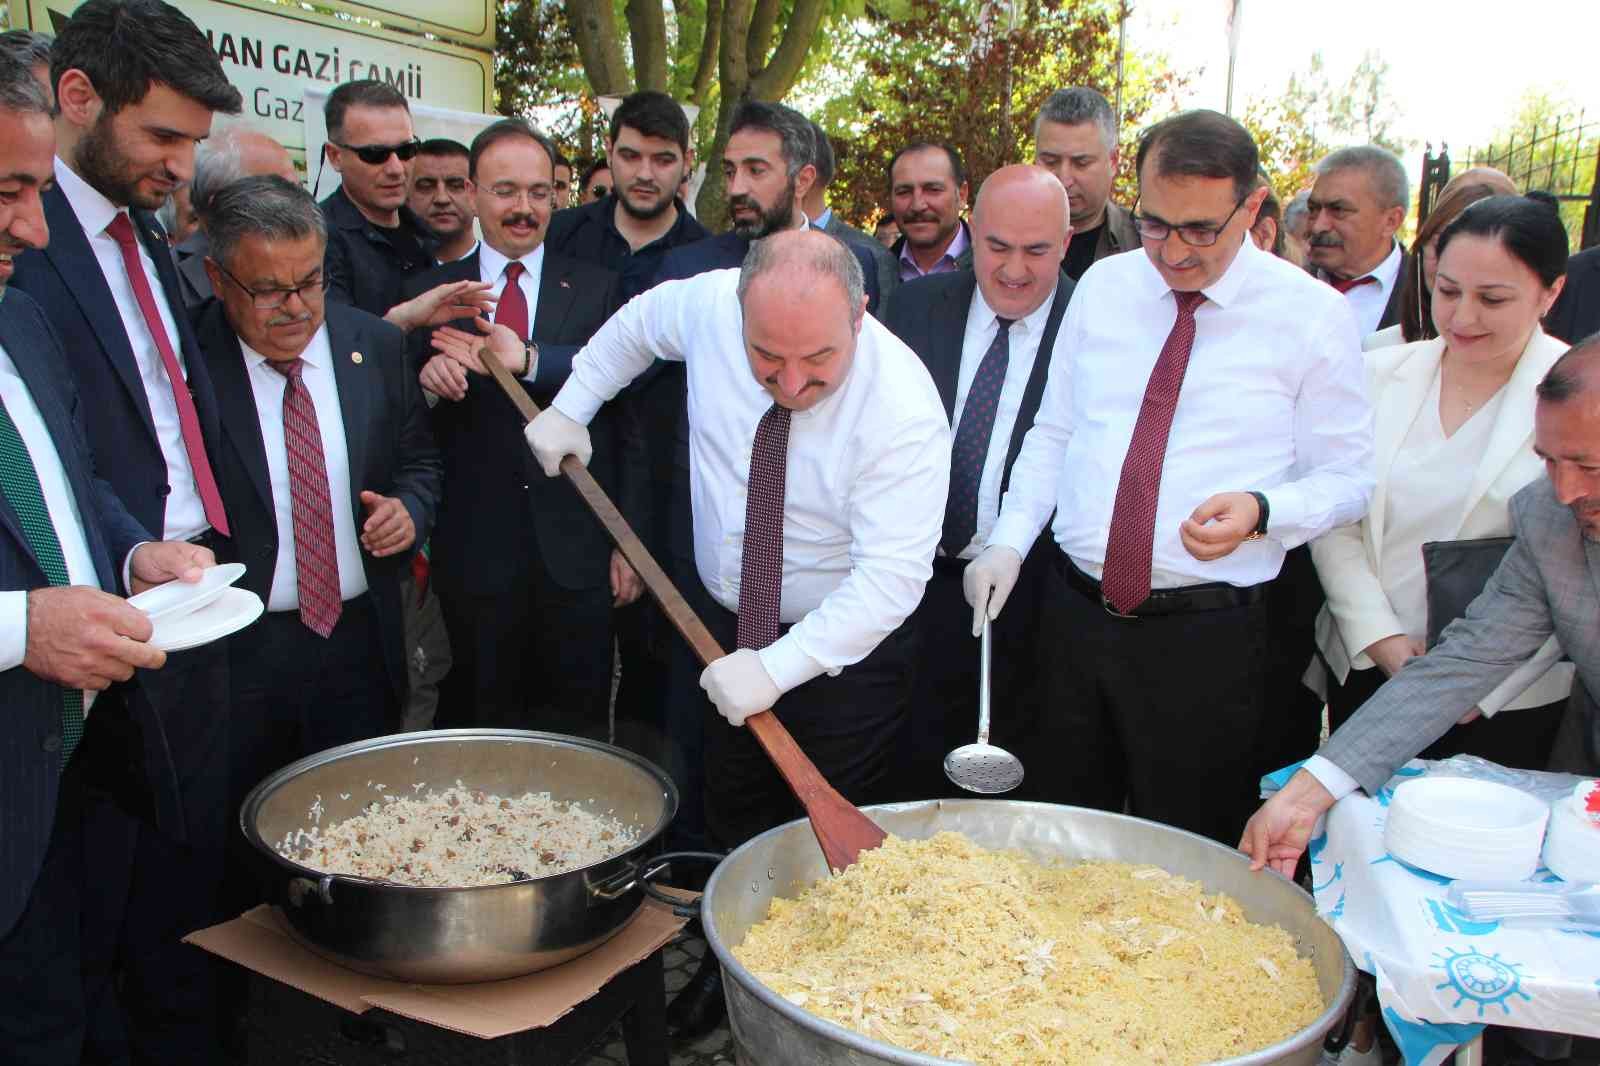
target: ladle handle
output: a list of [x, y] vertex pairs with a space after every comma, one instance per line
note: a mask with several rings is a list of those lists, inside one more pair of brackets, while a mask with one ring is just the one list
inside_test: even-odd
[[989, 742], [991, 713], [990, 696], [991, 660], [991, 621], [985, 616], [981, 632], [979, 706], [979, 726], [977, 743], [986, 746]]

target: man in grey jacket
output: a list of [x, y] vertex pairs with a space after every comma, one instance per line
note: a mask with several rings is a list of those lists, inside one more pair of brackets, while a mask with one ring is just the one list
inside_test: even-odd
[[1518, 668], [1554, 634], [1577, 667], [1572, 714], [1580, 715], [1577, 770], [1600, 772], [1600, 726], [1591, 695], [1600, 691], [1600, 336], [1576, 345], [1557, 361], [1540, 384], [1535, 419], [1535, 449], [1546, 465], [1546, 476], [1523, 489], [1510, 501], [1514, 542], [1484, 590], [1427, 655], [1412, 660], [1376, 693], [1247, 823], [1239, 848], [1251, 855], [1254, 868], [1269, 865], [1290, 878], [1320, 816], [1340, 798], [1360, 788], [1375, 794], [1398, 768], [1472, 711], [1478, 701]]

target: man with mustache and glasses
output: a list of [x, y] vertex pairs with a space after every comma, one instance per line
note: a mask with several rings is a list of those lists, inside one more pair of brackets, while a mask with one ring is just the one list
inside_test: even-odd
[[[541, 477], [519, 434], [518, 422], [495, 382], [468, 374], [461, 363], [441, 355], [428, 360], [420, 377], [425, 388], [442, 398], [432, 413], [444, 466], [444, 495], [432, 543], [432, 572], [451, 639], [453, 667], [441, 686], [438, 725], [549, 729], [606, 737], [612, 669], [611, 606], [636, 599], [642, 587], [574, 491]], [[469, 166], [483, 238], [478, 251], [412, 279], [416, 289], [470, 279], [497, 298], [493, 319], [463, 320], [433, 334], [432, 347], [483, 346], [482, 329], [505, 335], [521, 355], [514, 370], [536, 401], [547, 404], [569, 372], [572, 357], [617, 304], [615, 274], [547, 249], [555, 150], [549, 139], [521, 119], [503, 119], [481, 130], [470, 147]], [[625, 493], [644, 491], [643, 475], [625, 477], [613, 411], [606, 410], [597, 422], [594, 472], [632, 518], [638, 512]], [[410, 340], [416, 363], [429, 354], [429, 338], [419, 331]]]
[[1214, 111], [1190, 111], [1152, 126], [1139, 139], [1136, 218], [1144, 253], [1104, 257], [1084, 271], [1058, 333], [1039, 411], [1019, 453], [986, 547], [962, 573], [974, 631], [1003, 613], [1027, 554], [1048, 521], [1057, 545], [1041, 599], [1040, 641], [1055, 652], [1046, 665], [1039, 752], [1051, 774], [1044, 799], [1136, 814], [1230, 842], [1254, 805], [1261, 767], [1257, 747], [1274, 709], [1266, 699], [1271, 628], [1265, 593], [1289, 549], [1365, 513], [1371, 491], [1372, 421], [1355, 324], [1342, 297], [1290, 264], [1256, 248], [1248, 230], [1268, 189], [1256, 187], [1257, 147], [1241, 124]]
[[465, 145], [447, 138], [435, 138], [421, 142], [414, 165], [410, 188], [409, 205], [413, 213], [422, 219], [440, 240], [433, 253], [436, 263], [452, 262], [463, 258], [476, 248], [477, 240], [474, 225], [476, 216], [474, 191], [467, 173], [469, 151]]
[[1308, 260], [1315, 275], [1344, 295], [1356, 317], [1363, 338], [1400, 321], [1400, 281], [1408, 259], [1395, 235], [1405, 221], [1409, 203], [1409, 188], [1404, 166], [1391, 152], [1376, 146], [1354, 146], [1333, 151], [1316, 165], [1316, 181], [1307, 200], [1308, 224]]
[[899, 262], [900, 281], [909, 281], [932, 274], [953, 272], [971, 267], [973, 256], [970, 229], [960, 216], [968, 200], [968, 185], [960, 154], [953, 146], [918, 141], [900, 150], [890, 161], [888, 190], [892, 211], [903, 236], [889, 249]]
[[[96, 468], [152, 537], [218, 548], [232, 531], [212, 466], [220, 434], [218, 408], [207, 366], [185, 313], [173, 261], [151, 215], [193, 171], [196, 144], [210, 134], [214, 113], [236, 114], [242, 103], [205, 36], [185, 14], [160, 0], [91, 0], [75, 10], [53, 44], [51, 72], [57, 99], [55, 185], [43, 195], [51, 242], [17, 257], [14, 285], [38, 301], [63, 344], [78, 392]], [[127, 877], [96, 878], [95, 909], [85, 918], [84, 938], [116, 945], [121, 973], [89, 972], [85, 978], [93, 999], [112, 986], [121, 991], [125, 1019], [103, 1010], [97, 1018], [124, 1024], [96, 1026], [88, 1033], [88, 1060], [194, 1061], [216, 1057], [211, 961], [179, 938], [213, 920], [229, 813], [224, 791], [228, 712], [228, 640], [172, 654], [163, 670], [141, 676], [133, 699], [148, 699], [162, 725], [180, 786], [179, 803], [159, 802], [141, 818], [111, 810], [87, 829], [92, 847], [112, 871], [131, 870]], [[143, 741], [150, 748], [163, 739], [148, 731]]]

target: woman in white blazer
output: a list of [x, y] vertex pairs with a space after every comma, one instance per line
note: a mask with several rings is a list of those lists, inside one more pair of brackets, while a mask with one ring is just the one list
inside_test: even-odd
[[[1427, 595], [1420, 546], [1426, 542], [1509, 536], [1508, 500], [1543, 471], [1532, 444], [1536, 386], [1567, 346], [1543, 333], [1538, 323], [1563, 287], [1567, 234], [1547, 207], [1521, 197], [1497, 195], [1469, 206], [1441, 233], [1432, 308], [1437, 338], [1367, 352], [1366, 359], [1375, 414], [1375, 488], [1369, 513], [1361, 522], [1336, 528], [1312, 544], [1312, 555], [1328, 601], [1318, 621], [1317, 636], [1328, 692], [1331, 726], [1336, 729], [1391, 675], [1424, 649]], [[1554, 640], [1479, 705], [1479, 709], [1423, 754], [1431, 758], [1470, 752], [1509, 765], [1543, 767], [1570, 687], [1573, 670]]]

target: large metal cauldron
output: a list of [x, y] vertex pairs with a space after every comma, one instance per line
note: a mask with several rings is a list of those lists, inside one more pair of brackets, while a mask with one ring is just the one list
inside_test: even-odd
[[[1040, 858], [1106, 859], [1156, 865], [1235, 898], [1251, 921], [1281, 926], [1296, 939], [1300, 953], [1313, 961], [1327, 1010], [1305, 1029], [1273, 1047], [1225, 1061], [1232, 1066], [1313, 1065], [1320, 1061], [1323, 1036], [1343, 1017], [1355, 989], [1355, 971], [1336, 933], [1317, 916], [1313, 901], [1304, 891], [1275, 873], [1251, 873], [1244, 855], [1205, 838], [1150, 821], [1079, 808], [1035, 803], [976, 799], [888, 805], [866, 809], [890, 834], [922, 839], [944, 830], [957, 830], [986, 847], [1022, 850]], [[730, 953], [752, 926], [765, 918], [772, 897], [792, 897], [827, 873], [809, 824], [803, 819], [772, 830], [742, 845], [718, 867], [705, 889], [701, 915], [709, 942], [723, 966], [730, 1021], [742, 1062], [762, 1066], [859, 1066], [882, 1063], [934, 1066], [947, 1060], [902, 1050], [835, 1025], [796, 1007], [761, 984]]]
[[[659, 768], [627, 751], [597, 742], [552, 734], [509, 730], [447, 730], [394, 735], [342, 746], [303, 759], [266, 778], [247, 797], [240, 814], [242, 832], [281, 874], [283, 908], [297, 935], [314, 950], [351, 969], [401, 980], [425, 983], [466, 983], [518, 976], [560, 964], [593, 949], [620, 929], [643, 901], [639, 883], [647, 849], [669, 824], [677, 807], [677, 789]], [[324, 826], [356, 814], [385, 791], [410, 795], [415, 782], [442, 790], [457, 783], [501, 795], [548, 792], [557, 800], [574, 801], [637, 828], [640, 841], [630, 849], [584, 869], [510, 884], [458, 889], [410, 887], [320, 872], [284, 858], [272, 848], [288, 833], [311, 825], [310, 809], [320, 800]]]

